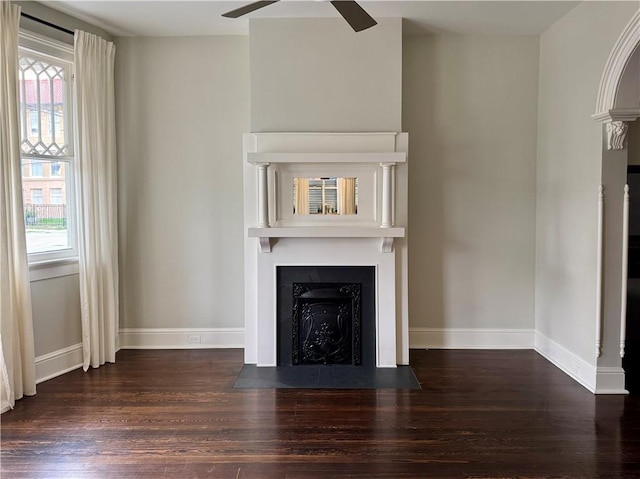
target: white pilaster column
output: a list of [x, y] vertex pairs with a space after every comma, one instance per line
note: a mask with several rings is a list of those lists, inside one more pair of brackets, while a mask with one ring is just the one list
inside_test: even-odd
[[266, 228], [270, 227], [269, 223], [268, 200], [268, 171], [269, 163], [260, 163], [256, 165], [258, 169], [258, 227], [262, 228]]
[[624, 358], [625, 353], [626, 333], [627, 305], [628, 271], [628, 248], [629, 226], [629, 187], [627, 183], [624, 188], [623, 207], [623, 228], [622, 263], [621, 313], [620, 324], [620, 357]]
[[393, 204], [392, 194], [393, 188], [392, 181], [395, 164], [391, 163], [381, 163], [382, 171], [382, 203], [381, 222], [380, 226], [383, 228], [388, 228], [393, 226], [392, 214]]
[[602, 294], [603, 258], [603, 237], [604, 233], [603, 229], [604, 223], [604, 185], [599, 185], [598, 204], [597, 240], [597, 265], [596, 288], [596, 339], [595, 350], [597, 358], [601, 357], [602, 353]]

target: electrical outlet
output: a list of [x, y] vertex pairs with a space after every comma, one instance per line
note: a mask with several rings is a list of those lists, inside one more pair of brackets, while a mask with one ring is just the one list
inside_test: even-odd
[[200, 335], [189, 335], [188, 338], [188, 342], [191, 343], [201, 343], [202, 338], [201, 337]]

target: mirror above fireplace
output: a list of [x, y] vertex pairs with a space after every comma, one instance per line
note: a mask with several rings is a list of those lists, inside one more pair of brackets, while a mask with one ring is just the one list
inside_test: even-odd
[[358, 178], [354, 177], [293, 177], [293, 214], [301, 216], [308, 215], [356, 215], [358, 211]]

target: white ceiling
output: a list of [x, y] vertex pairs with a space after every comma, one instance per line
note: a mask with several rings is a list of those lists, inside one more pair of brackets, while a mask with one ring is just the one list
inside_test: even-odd
[[[182, 36], [248, 33], [248, 18], [288, 17], [339, 17], [337, 11], [328, 2], [307, 0], [284, 0], [261, 9], [239, 19], [224, 18], [220, 14], [252, 2], [252, 0], [221, 1], [213, 0], [190, 1], [150, 0], [135, 1], [119, 0], [49, 0], [42, 3], [100, 27], [117, 36]], [[538, 35], [580, 2], [574, 1], [494, 1], [474, 0], [470, 1], [390, 0], [361, 0], [359, 4], [375, 18], [401, 17], [406, 19], [405, 33], [434, 32], [446, 32], [466, 34], [515, 34]]]

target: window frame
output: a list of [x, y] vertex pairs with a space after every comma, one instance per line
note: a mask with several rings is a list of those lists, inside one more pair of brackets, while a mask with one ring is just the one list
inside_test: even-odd
[[[19, 33], [19, 56], [25, 55], [45, 61], [52, 61], [57, 64], [64, 63], [65, 75], [65, 114], [64, 119], [66, 140], [68, 145], [67, 149], [68, 155], [52, 155], [26, 154], [21, 151], [21, 163], [25, 160], [35, 160], [49, 163], [49, 172], [53, 163], [64, 163], [64, 175], [67, 206], [67, 248], [42, 252], [28, 253], [28, 260], [30, 269], [51, 265], [56, 266], [60, 264], [72, 262], [77, 263], [78, 257], [78, 237], [76, 207], [77, 201], [75, 182], [76, 169], [76, 161], [74, 143], [74, 123], [73, 84], [75, 71], [73, 46], [21, 29]], [[21, 126], [26, 123], [25, 127], [30, 128], [28, 119], [23, 120], [21, 112]]]

